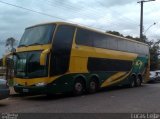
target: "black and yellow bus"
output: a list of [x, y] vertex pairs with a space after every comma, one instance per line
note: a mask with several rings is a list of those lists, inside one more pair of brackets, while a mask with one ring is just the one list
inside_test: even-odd
[[63, 93], [68, 92], [72, 92], [76, 95], [79, 95], [85, 92], [93, 93], [104, 87], [120, 85], [127, 85], [133, 87], [140, 86], [143, 81], [148, 80], [149, 74], [149, 64], [150, 66], [149, 57], [149, 48], [147, 44], [121, 37], [102, 32], [85, 27], [73, 24], [62, 22], [55, 22], [51, 23], [41, 24], [26, 28], [24, 33], [21, 39], [18, 47], [13, 54], [15, 58], [15, 66], [14, 70], [15, 74], [14, 79], [14, 88], [17, 93], [47, 94]]

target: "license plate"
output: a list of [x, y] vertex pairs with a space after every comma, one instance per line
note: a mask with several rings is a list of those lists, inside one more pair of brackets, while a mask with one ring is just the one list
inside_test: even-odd
[[29, 91], [29, 89], [23, 89], [24, 94], [25, 93], [28, 93]]

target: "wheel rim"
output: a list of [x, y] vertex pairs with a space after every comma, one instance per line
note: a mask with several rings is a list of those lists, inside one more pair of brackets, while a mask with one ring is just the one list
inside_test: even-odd
[[96, 84], [93, 80], [91, 83], [90, 81], [90, 88], [91, 90], [95, 90], [96, 88]]
[[79, 82], [78, 81], [75, 85], [75, 87], [76, 91], [81, 92], [83, 88], [82, 84]]
[[134, 87], [135, 86], [135, 82], [133, 81], [132, 80], [131, 86]]
[[141, 82], [139, 78], [137, 78], [137, 85], [140, 86], [141, 84]]

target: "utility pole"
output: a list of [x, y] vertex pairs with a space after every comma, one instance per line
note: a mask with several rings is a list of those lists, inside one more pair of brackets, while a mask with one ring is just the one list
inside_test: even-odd
[[154, 1], [156, 0], [149, 0], [147, 1], [143, 0], [138, 2], [136, 2], [141, 4], [141, 8], [140, 19], [140, 40], [143, 41], [143, 6], [144, 2], [149, 2]]

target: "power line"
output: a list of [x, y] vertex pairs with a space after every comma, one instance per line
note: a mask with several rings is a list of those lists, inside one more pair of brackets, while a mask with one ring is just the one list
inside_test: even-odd
[[[74, 12], [72, 13], [72, 15], [82, 15], [82, 16], [85, 16], [88, 17], [89, 15], [91, 15], [91, 14], [86, 14], [87, 12], [85, 14], [80, 13], [79, 10], [76, 9], [76, 10], [74, 10]], [[73, 6], [71, 6], [70, 4], [67, 4], [65, 3], [65, 7], [64, 6], [60, 6], [61, 8], [65, 8], [66, 9], [67, 6], [69, 9], [72, 9]], [[96, 14], [97, 11], [95, 12], [91, 10], [86, 10], [86, 11], [89, 11], [92, 12], [92, 15], [98, 16], [99, 14]], [[117, 28], [117, 26], [119, 26], [119, 24], [115, 24], [115, 23], [110, 24], [112, 25], [112, 27], [114, 26], [115, 27]], [[54, 7], [57, 7], [58, 5], [56, 5], [55, 3], [52, 5], [51, 4], [47, 4]], [[112, 20], [109, 19], [106, 19], [106, 18], [102, 18], [105, 19], [106, 21], [109, 21], [112, 22]], [[47, 0], [46, 2], [53, 3], [53, 1], [49, 1], [49, 0]], [[55, 2], [58, 4], [58, 3], [61, 3], [59, 1], [54, 1]], [[77, 11], [76, 13], [75, 11]], [[71, 13], [70, 13], [71, 14]]]
[[[29, 11], [35, 13], [39, 14], [50, 17], [55, 18], [62, 20], [68, 21], [67, 20], [60, 17], [55, 16], [48, 14], [38, 11], [27, 8], [17, 5], [6, 2], [2, 1], [0, 1], [0, 3], [1, 3], [11, 6], [21, 9]], [[90, 27], [101, 30], [105, 30], [104, 29], [100, 29], [100, 28], [86, 25], [82, 24], [80, 25], [82, 25]], [[71, 23], [73, 23], [72, 21]], [[75, 23], [75, 22], [74, 21], [74, 23]]]
[[[117, 26], [121, 26], [120, 22], [118, 25], [116, 21], [116, 23], [115, 24], [114, 20], [111, 20], [107, 18], [107, 19], [103, 17], [102, 16], [101, 12], [98, 12], [98, 10], [92, 8], [91, 10], [89, 6], [89, 9], [85, 10], [85, 14], [82, 13], [78, 9], [74, 9], [74, 10], [73, 14], [71, 11], [70, 14], [72, 13], [72, 15], [81, 15], [82, 17], [86, 16], [88, 17], [92, 15], [95, 15], [96, 17], [99, 16], [99, 18], [102, 18], [104, 23], [105, 21], [107, 24], [102, 27], [105, 28], [105, 30], [112, 30], [119, 29], [119, 27]], [[61, 9], [65, 8], [63, 9], [69, 8], [71, 10], [76, 7], [71, 3], [71, 4], [69, 4], [65, 2], [64, 1], [63, 5], [60, 5], [60, 1], [55, 0], [54, 2], [49, 0], [46, 0], [46, 1], [48, 4], [46, 5], [52, 6], [55, 8], [59, 8], [60, 6], [60, 10]], [[135, 24], [137, 23], [132, 22], [128, 22], [129, 21], [133, 21], [129, 19], [128, 21], [126, 19], [128, 18], [123, 19], [125, 18], [116, 18], [117, 20], [120, 19], [119, 21], [126, 21], [125, 24], [133, 24], [137, 26], [137, 30], [139, 25]], [[92, 14], [86, 14], [87, 13], [91, 12], [90, 13]], [[52, 4], [53, 2], [55, 4]], [[89, 12], [86, 11], [90, 10], [89, 11]], [[49, 4], [50, 2], [51, 4]], [[47, 4], [45, 4], [43, 4], [45, 5]], [[83, 7], [82, 5], [81, 7]], [[93, 27], [92, 25], [91, 27]], [[97, 22], [98, 24], [98, 21]]]
[[[101, 14], [99, 12], [98, 13], [97, 10], [92, 8], [90, 9], [85, 10], [91, 12], [93, 15], [98, 16]], [[45, 1], [49, 3], [54, 3], [54, 4], [51, 5], [51, 4], [48, 5], [56, 7], [60, 5], [56, 5], [55, 3], [59, 4], [61, 2], [56, 0], [54, 2], [49, 0]], [[126, 20], [127, 18], [126, 19], [123, 19], [123, 18], [117, 18], [117, 19], [121, 19], [121, 20], [126, 21], [125, 23], [127, 23], [128, 22], [128, 24], [133, 24], [138, 26], [136, 23], [128, 22], [128, 21], [133, 21], [130, 19], [128, 21]], [[115, 24], [115, 23], [114, 24], [112, 20], [109, 19], [106, 19], [106, 18], [102, 18], [105, 19], [106, 21], [111, 21], [113, 23], [111, 24], [113, 28], [113, 25], [116, 26], [117, 29], [117, 26], [120, 26], [120, 24], [117, 24], [117, 23]], [[65, 4], [65, 9], [67, 7], [69, 8], [72, 9], [74, 6], [72, 6], [71, 4], [67, 4], [66, 2], [63, 5]], [[79, 12], [79, 10], [76, 9], [74, 10], [74, 13], [77, 13], [77, 12], [75, 12], [75, 11], [78, 11]], [[83, 14], [83, 16], [85, 15], [85, 16], [87, 16], [86, 14]], [[63, 6], [60, 6], [60, 7], [64, 8]], [[80, 13], [78, 13], [79, 15]], [[87, 13], [87, 12], [86, 13]], [[82, 14], [81, 14], [82, 15]], [[89, 14], [90, 15], [90, 14]]]
[[[117, 28], [118, 24], [112, 23], [113, 24], [108, 24], [108, 26], [106, 27], [111, 28]], [[91, 26], [87, 25], [90, 27], [102, 30], [102, 29], [101, 27], [98, 28], [92, 25]], [[72, 20], [68, 20], [68, 21], [76, 23], [77, 22], [75, 22]], [[77, 15], [77, 13], [74, 12], [73, 14], [75, 15], [76, 14]], [[56, 5], [53, 7], [57, 6], [56, 7], [59, 5], [53, 4]], [[107, 21], [112, 21], [108, 19], [107, 19]], [[49, 4], [48, 5], [52, 6], [53, 5]], [[85, 15], [86, 16], [88, 17], [86, 14]], [[103, 30], [107, 30], [105, 29], [103, 29]], [[42, 4], [45, 5], [46, 5], [46, 4]], [[52, 1], [51, 3], [53, 3]], [[47, 9], [49, 9], [48, 7]], [[78, 24], [80, 24], [79, 22]], [[84, 25], [83, 23], [82, 25]], [[87, 26], [86, 24], [85, 26]], [[58, 2], [58, 1], [57, 0], [57, 2]], [[49, 1], [49, 3], [50, 3], [50, 2]], [[62, 7], [62, 6], [61, 5], [61, 7]], [[64, 9], [64, 6], [63, 7]], [[70, 7], [69, 6], [69, 8], [70, 8]], [[72, 8], [71, 7], [71, 9], [72, 9]], [[79, 12], [78, 14], [79, 15]], [[82, 15], [82, 14], [81, 13], [81, 15]], [[109, 27], [109, 26], [110, 26], [111, 27]], [[84, 15], [83, 15], [83, 16], [84, 16]]]
[[[94, 13], [98, 13], [96, 9], [91, 8], [91, 10], [88, 11], [92, 11], [93, 14], [97, 16], [97, 14]], [[65, 8], [67, 6], [68, 8], [72, 8], [73, 6], [71, 4], [66, 3], [66, 2], [64, 3], [65, 4]], [[61, 2], [56, 0], [53, 2], [54, 1], [46, 0], [47, 2], [49, 2], [49, 3], [54, 3], [55, 4], [54, 2], [60, 3]], [[122, 20], [124, 20], [128, 22], [128, 21], [133, 21], [132, 19], [130, 19], [128, 17], [125, 17], [125, 19]], [[99, 1], [95, 1], [95, 2], [98, 2], [102, 7], [105, 7]], [[110, 9], [111, 11], [117, 12], [119, 14], [119, 12]], [[131, 24], [136, 24], [137, 25], [136, 23], [129, 22], [129, 23], [131, 23]], [[127, 18], [128, 20], [126, 20]], [[122, 18], [119, 18], [122, 19]], [[62, 7], [62, 6], [61, 7]], [[77, 11], [77, 10], [76, 11]], [[98, 15], [99, 15], [99, 14]], [[107, 19], [108, 20], [108, 19]], [[110, 20], [111, 21], [111, 20]], [[135, 22], [135, 21], [134, 21]]]
[[[1, 3], [11, 6], [21, 9], [35, 13], [39, 14], [50, 17], [55, 18], [62, 20], [69, 21], [71, 23], [75, 23], [77, 22], [70, 21], [60, 17], [54, 15], [43, 13], [45, 12], [42, 12], [35, 10], [24, 7], [17, 5], [6, 2], [0, 0], [0, 4]], [[85, 25], [80, 23], [77, 24], [80, 24], [84, 26], [91, 27], [99, 30], [103, 30], [103, 31], [107, 29], [105, 27], [105, 29], [94, 26]], [[112, 23], [111, 25], [113, 25]]]
[[148, 30], [153, 26], [157, 24], [155, 21], [154, 23], [149, 26], [144, 32], [144, 36]]
[[[122, 20], [124, 20], [128, 22], [129, 21], [134, 21], [129, 23], [132, 23], [130, 24], [138, 25], [138, 24], [134, 22], [137, 22], [127, 17], [123, 17], [125, 18]], [[104, 5], [99, 1], [96, 2], [101, 6], [104, 7]], [[117, 13], [120, 14], [120, 12], [113, 10], [112, 11], [110, 7], [109, 10]], [[122, 19], [123, 18], [120, 18], [118, 19]], [[126, 20], [127, 19], [129, 20]]]
[[1, 1], [0, 2], [1, 3], [11, 6], [15, 7], [26, 10], [32, 12], [43, 15], [50, 17], [53, 17], [58, 19], [65, 20], [65, 19], [55, 16], [48, 14], [38, 11], [27, 8], [13, 4], [7, 2]]

